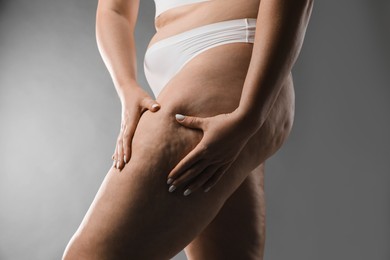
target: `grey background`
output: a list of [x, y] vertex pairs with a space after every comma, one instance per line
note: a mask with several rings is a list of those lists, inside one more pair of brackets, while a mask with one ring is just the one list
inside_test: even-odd
[[[296, 93], [296, 115], [293, 131], [283, 147], [266, 165], [267, 232], [265, 259], [294, 259], [301, 260], [324, 259], [384, 260], [390, 259], [390, 194], [389, 155], [390, 109], [389, 70], [390, 66], [389, 1], [348, 0], [342, 1], [320, 1], [316, 0], [301, 55], [294, 69]], [[97, 50], [94, 31], [96, 1], [61, 0], [14, 0], [0, 2], [0, 259], [59, 259], [66, 244], [82, 219], [111, 163], [111, 158], [120, 124], [120, 102]], [[138, 60], [138, 80], [151, 93], [144, 76], [142, 63], [147, 44], [153, 34], [154, 2], [142, 1], [136, 32]], [[181, 252], [175, 259], [186, 259]]]

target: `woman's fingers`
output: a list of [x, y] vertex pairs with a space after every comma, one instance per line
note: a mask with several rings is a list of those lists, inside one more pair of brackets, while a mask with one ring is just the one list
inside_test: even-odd
[[184, 195], [186, 196], [193, 192], [197, 190], [213, 176], [218, 168], [218, 167], [219, 166], [214, 164], [207, 167], [198, 175], [194, 181], [194, 182], [189, 185], [188, 185], [183, 194]]
[[131, 157], [131, 147], [132, 139], [135, 131], [135, 127], [137, 126], [132, 125], [134, 126], [126, 126], [126, 127], [123, 134], [123, 149], [124, 153], [123, 160], [125, 164], [128, 163]]
[[120, 171], [121, 170], [123, 169], [126, 163], [128, 163], [131, 157], [131, 145], [133, 136], [140, 117], [140, 115], [136, 113], [132, 113], [134, 114], [130, 115], [124, 119], [121, 125], [121, 129], [117, 142], [118, 151], [118, 155], [117, 159], [118, 159], [117, 167]]
[[193, 179], [201, 173], [207, 166], [207, 165], [204, 161], [200, 160], [195, 164], [187, 171], [185, 172], [172, 182], [170, 188], [169, 186], [169, 191], [172, 192], [178, 187], [185, 183], [187, 183]]
[[[208, 167], [207, 160], [202, 160], [202, 157], [206, 156], [208, 150], [207, 146], [204, 140], [202, 141], [188, 154], [180, 161], [168, 175], [167, 180], [167, 184], [172, 184], [169, 188], [169, 192], [172, 192], [178, 187], [184, 183], [188, 182], [196, 177], [200, 174]], [[200, 129], [204, 131], [205, 129], [204, 123], [206, 119], [192, 116], [187, 116], [180, 114], [175, 115], [177, 121], [182, 125], [189, 128]], [[212, 167], [209, 167], [209, 169], [202, 178], [197, 178], [199, 187], [201, 185], [200, 180], [203, 184], [212, 174]], [[185, 196], [189, 195], [195, 189], [199, 188], [194, 184], [194, 185], [187, 188], [184, 193]]]
[[118, 152], [118, 144], [116, 144], [114, 153], [113, 158], [113, 167], [116, 168], [117, 168], [117, 164]]
[[122, 116], [120, 132], [118, 136], [115, 151], [112, 157], [114, 161], [113, 166], [121, 171], [130, 160], [132, 151], [131, 150], [132, 139], [141, 116], [147, 110], [154, 112], [158, 111], [161, 107], [159, 103], [151, 98], [142, 88], [137, 88], [133, 95], [126, 96], [122, 103]]
[[147, 110], [154, 112], [160, 109], [160, 105], [154, 100], [149, 97], [143, 99], [140, 104], [142, 108], [140, 114], [138, 110], [134, 110], [127, 115], [129, 116], [125, 118], [121, 128], [120, 138], [118, 141], [118, 169], [122, 170], [129, 161], [131, 157], [131, 146], [133, 137], [140, 118], [142, 113]]
[[205, 153], [206, 149], [206, 148], [201, 141], [191, 152], [180, 161], [168, 175], [167, 179], [167, 183], [170, 184], [176, 179], [185, 171], [188, 169], [199, 160], [201, 156]]
[[173, 181], [171, 186], [169, 188], [169, 192], [173, 192], [178, 187], [184, 183], [186, 183], [191, 180], [195, 180], [187, 186], [183, 194], [185, 197], [197, 190], [203, 186], [204, 192], [208, 192], [221, 178], [228, 169], [232, 163], [225, 164], [221, 166], [217, 164], [207, 166], [205, 161], [197, 164], [193, 166], [181, 176], [177, 180]]
[[196, 129], [200, 129], [204, 130], [204, 125], [205, 119], [203, 118], [192, 116], [187, 116], [180, 114], [176, 114], [175, 117], [178, 122], [182, 125], [186, 127]]
[[120, 135], [119, 139], [118, 137], [117, 146], [117, 151], [118, 149], [117, 156], [117, 169], [121, 170], [123, 166], [124, 161], [123, 158], [124, 155], [123, 150], [123, 142], [122, 135]]
[[130, 137], [130, 133], [129, 135], [128, 133], [124, 135], [123, 140], [123, 147], [124, 153], [123, 160], [125, 164], [128, 163], [129, 160], [131, 156], [131, 143], [132, 137]]
[[149, 97], [148, 97], [144, 99], [143, 99], [141, 103], [141, 105], [142, 107], [151, 111], [154, 112], [158, 111], [160, 108], [160, 103], [159, 105], [156, 101]]
[[204, 192], [208, 192], [221, 178], [228, 169], [230, 167], [231, 163], [224, 165], [217, 170], [214, 175], [211, 176], [203, 186], [204, 188]]
[[[115, 151], [113, 155], [112, 154], [113, 163], [112, 167], [116, 167], [116, 156]], [[115, 148], [115, 150], [116, 150], [116, 149]]]

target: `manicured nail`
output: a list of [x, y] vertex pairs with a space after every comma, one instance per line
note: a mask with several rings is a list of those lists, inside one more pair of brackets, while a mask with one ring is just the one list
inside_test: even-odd
[[168, 178], [167, 183], [168, 185], [172, 183], [173, 181], [173, 179], [172, 178]]
[[208, 192], [211, 188], [212, 187], [209, 187], [205, 189], [204, 192]]
[[127, 158], [125, 154], [124, 158], [124, 162], [127, 163]]
[[190, 189], [186, 189], [183, 194], [185, 195], [183, 196], [186, 196], [190, 194], [191, 192], [191, 190]]
[[177, 120], [181, 121], [184, 120], [185, 116], [181, 114], [176, 114], [175, 116]]
[[118, 160], [116, 164], [116, 168], [119, 169], [120, 161]]
[[169, 192], [172, 192], [177, 188], [173, 185], [171, 185], [169, 188]]
[[160, 106], [158, 104], [154, 104], [153, 103], [152, 108], [158, 108]]

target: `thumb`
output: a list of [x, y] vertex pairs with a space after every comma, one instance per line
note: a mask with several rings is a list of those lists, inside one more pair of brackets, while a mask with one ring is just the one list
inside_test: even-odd
[[186, 127], [192, 128], [203, 129], [203, 118], [191, 116], [185, 116], [181, 114], [176, 114], [175, 116], [177, 121], [182, 125]]
[[147, 109], [153, 112], [155, 112], [159, 110], [161, 106], [156, 101], [149, 97], [144, 99], [143, 98], [142, 106]]

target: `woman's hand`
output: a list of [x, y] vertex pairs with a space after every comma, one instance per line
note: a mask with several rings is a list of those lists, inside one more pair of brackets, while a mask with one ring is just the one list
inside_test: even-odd
[[127, 95], [123, 95], [121, 99], [122, 105], [122, 115], [120, 132], [118, 136], [115, 151], [112, 157], [113, 161], [113, 166], [120, 170], [122, 170], [125, 164], [129, 162], [131, 155], [131, 145], [133, 136], [140, 118], [143, 113], [147, 110], [154, 112], [158, 111], [161, 105], [151, 98], [147, 92], [137, 85], [136, 87], [132, 88]]
[[237, 113], [233, 112], [232, 113], [222, 114], [215, 116], [203, 118], [189, 116], [185, 116], [178, 114], [176, 116], [177, 121], [182, 125], [186, 127], [200, 129], [204, 132], [201, 140], [193, 150], [181, 160], [169, 174], [167, 184], [171, 184], [168, 191], [173, 192], [176, 188], [185, 183], [190, 182], [186, 187], [184, 194], [186, 196], [203, 186], [205, 192], [215, 185], [236, 159], [243, 148], [251, 136], [250, 128], [245, 126]]

